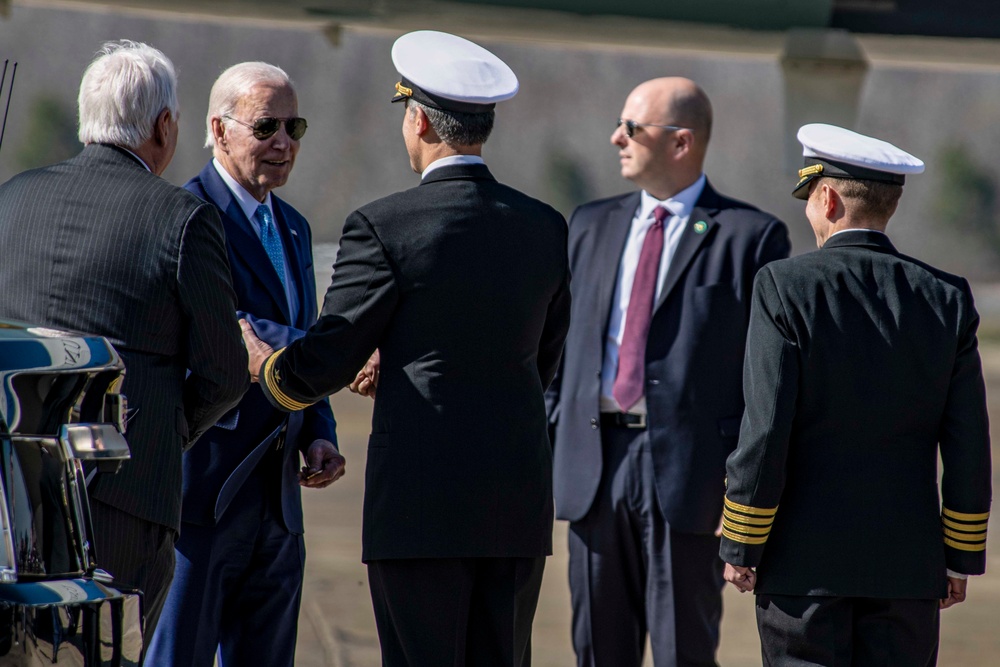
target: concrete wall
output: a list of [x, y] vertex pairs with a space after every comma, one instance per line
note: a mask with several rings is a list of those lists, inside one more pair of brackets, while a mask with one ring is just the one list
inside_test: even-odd
[[[58, 95], [72, 111], [81, 73], [101, 41], [125, 37], [149, 42], [169, 54], [179, 69], [182, 112], [180, 146], [165, 177], [178, 185], [197, 172], [210, 156], [203, 143], [208, 91], [218, 72], [238, 61], [261, 59], [283, 66], [298, 84], [301, 114], [310, 122], [291, 181], [280, 193], [309, 217], [318, 240], [336, 241], [345, 215], [363, 202], [418, 183], [409, 169], [400, 135], [401, 107], [388, 104], [397, 77], [388, 54], [398, 31], [366, 27], [344, 27], [332, 42], [318, 27], [139, 13], [117, 15], [107, 11], [14, 7], [0, 23], [0, 56], [20, 62], [0, 163], [0, 179], [17, 171], [15, 155], [27, 131], [33, 101], [40, 95]], [[507, 61], [522, 79], [521, 94], [498, 108], [497, 128], [486, 148], [486, 159], [500, 179], [568, 212], [579, 201], [631, 189], [618, 175], [615, 150], [607, 141], [628, 91], [637, 83], [656, 76], [683, 74], [700, 82], [713, 100], [717, 120], [706, 171], [719, 190], [774, 212], [790, 224], [796, 253], [815, 247], [799, 202], [788, 196], [796, 176], [785, 158], [786, 142], [783, 72], [777, 58], [674, 49], [595, 46], [576, 42], [517, 41], [493, 37], [478, 40]], [[996, 183], [995, 148], [1000, 142], [1000, 68], [932, 66], [873, 59], [861, 90], [857, 129], [892, 141], [928, 161], [928, 174], [912, 178], [890, 230], [902, 250], [978, 279], [1000, 279], [998, 252], [970, 222], [996, 227], [997, 220], [937, 220], [944, 180], [937, 158], [948, 148], [961, 147], [987, 191]]]

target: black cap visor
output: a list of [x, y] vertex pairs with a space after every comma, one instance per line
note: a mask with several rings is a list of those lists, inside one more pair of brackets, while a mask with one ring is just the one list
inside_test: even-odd
[[791, 194], [796, 198], [802, 200], [807, 200], [809, 196], [809, 183], [817, 178], [826, 177], [845, 179], [868, 180], [903, 185], [905, 181], [905, 175], [886, 172], [837, 161], [812, 157], [805, 157], [805, 167], [799, 170], [799, 180]]
[[483, 104], [464, 102], [449, 99], [424, 91], [404, 77], [396, 85], [396, 95], [390, 100], [393, 104], [410, 98], [428, 107], [440, 110], [472, 114], [485, 113], [495, 109], [495, 103]]

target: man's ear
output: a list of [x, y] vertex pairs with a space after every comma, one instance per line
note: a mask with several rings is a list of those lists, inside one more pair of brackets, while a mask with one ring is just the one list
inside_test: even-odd
[[839, 216], [838, 211], [842, 206], [841, 195], [827, 183], [821, 184], [821, 204], [823, 212], [826, 218], [831, 221], [836, 220]]
[[215, 145], [224, 151], [228, 151], [226, 135], [226, 127], [222, 119], [222, 118], [216, 116], [211, 118], [211, 124]]
[[164, 108], [158, 115], [154, 123], [153, 133], [156, 144], [162, 146], [168, 144], [170, 133], [170, 123], [172, 114], [168, 108]]
[[694, 148], [694, 135], [688, 128], [674, 131], [674, 151], [675, 157], [681, 157], [691, 152]]
[[410, 120], [414, 123], [413, 128], [416, 136], [421, 137], [427, 133], [431, 126], [425, 112], [418, 107], [413, 107], [407, 111], [412, 114]]

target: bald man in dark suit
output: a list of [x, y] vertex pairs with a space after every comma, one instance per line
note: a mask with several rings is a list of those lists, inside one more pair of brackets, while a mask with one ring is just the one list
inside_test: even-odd
[[610, 141], [619, 151], [622, 176], [640, 187], [640, 191], [585, 204], [572, 213], [569, 224], [573, 309], [562, 367], [546, 398], [554, 436], [556, 517], [570, 521], [569, 540], [574, 645], [579, 666], [639, 667], [648, 631], [655, 666], [714, 664], [722, 609], [722, 567], [715, 534], [722, 511], [725, 458], [735, 445], [743, 404], [741, 374], [752, 279], [761, 266], [790, 252], [784, 223], [749, 205], [721, 195], [708, 182], [702, 170], [712, 126], [711, 106], [705, 92], [688, 79], [666, 78], [644, 82], [629, 95]]

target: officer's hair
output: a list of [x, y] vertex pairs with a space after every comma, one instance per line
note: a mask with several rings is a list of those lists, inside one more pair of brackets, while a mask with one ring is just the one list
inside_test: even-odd
[[435, 109], [415, 101], [411, 98], [406, 102], [411, 114], [414, 108], [419, 108], [424, 111], [432, 128], [447, 146], [453, 149], [484, 144], [490, 136], [494, 125], [495, 115], [494, 109], [483, 113], [467, 113]]
[[164, 109], [168, 109], [174, 121], [178, 118], [177, 82], [174, 66], [162, 52], [143, 43], [126, 40], [104, 44], [84, 73], [78, 95], [78, 138], [83, 143], [106, 143], [136, 150], [152, 136], [154, 123]]
[[820, 180], [820, 184], [826, 183], [838, 192], [843, 199], [848, 200], [853, 213], [862, 218], [886, 223], [895, 211], [903, 191], [902, 185], [878, 181], [858, 179], [845, 179], [825, 177]]

